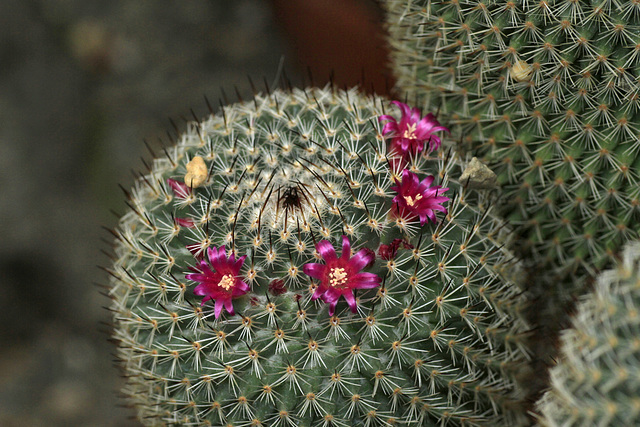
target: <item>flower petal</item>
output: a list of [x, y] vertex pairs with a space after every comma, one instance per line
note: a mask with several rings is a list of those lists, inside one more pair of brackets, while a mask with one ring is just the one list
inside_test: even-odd
[[[215, 264], [216, 264], [219, 258], [219, 255], [218, 248], [214, 246], [212, 247], [208, 247], [207, 250], [207, 256], [210, 264], [215, 268]], [[224, 246], [220, 247], [224, 249]]]
[[331, 243], [327, 240], [322, 240], [316, 244], [316, 249], [325, 261], [327, 263], [337, 260], [337, 256], [334, 248]]
[[203, 282], [207, 280], [208, 276], [204, 274], [198, 273], [191, 273], [184, 276], [187, 280], [191, 280], [199, 282]]
[[231, 298], [224, 300], [222, 300], [227, 311], [231, 316], [235, 315], [235, 313], [233, 305]]
[[[203, 283], [194, 288], [194, 294], [199, 296], [206, 295], [206, 285]], [[210, 296], [207, 296], [207, 298], [210, 298]]]
[[249, 285], [243, 281], [236, 281], [232, 293], [233, 296], [241, 296], [247, 293], [250, 289]]
[[322, 297], [324, 302], [328, 303], [337, 302], [342, 294], [342, 292], [337, 290], [334, 288], [329, 288], [324, 292]]
[[335, 308], [337, 304], [337, 299], [335, 302], [329, 303], [329, 310], [328, 312], [329, 316], [334, 316], [335, 312]]
[[323, 264], [315, 263], [308, 263], [303, 266], [303, 272], [309, 276], [315, 278], [319, 280], [323, 280], [325, 272], [327, 266]]
[[357, 311], [357, 305], [356, 300], [351, 290], [343, 294], [344, 297], [351, 309], [352, 313], [356, 313]]
[[321, 297], [324, 297], [325, 291], [326, 293], [326, 288], [321, 287], [323, 286], [318, 286], [315, 291], [311, 298], [314, 301]]
[[217, 319], [219, 318], [223, 308], [224, 304], [222, 299], [217, 299], [215, 302], [215, 306], [214, 310], [215, 314], [215, 318]]
[[365, 273], [360, 273], [356, 275], [352, 279], [353, 284], [352, 288], [357, 289], [369, 289], [374, 288], [380, 285], [382, 279], [376, 274], [364, 272]]
[[367, 265], [375, 260], [375, 253], [368, 252], [367, 250], [363, 248], [356, 253], [353, 258], [349, 259], [349, 267], [352, 271], [357, 272], [361, 270], [367, 266]]
[[392, 104], [399, 108], [401, 110], [402, 116], [409, 116], [411, 111], [410, 107], [406, 104], [399, 101], [395, 101], [395, 100], [390, 103]]
[[341, 259], [348, 261], [351, 255], [351, 244], [347, 236], [343, 235], [342, 238], [342, 248]]
[[234, 262], [232, 267], [234, 271], [234, 274], [237, 274], [240, 270], [244, 262], [247, 257], [248, 256], [244, 255], [239, 258]]
[[421, 181], [419, 183], [417, 187], [417, 191], [422, 192], [423, 192], [429, 188], [433, 182], [435, 178], [434, 176], [430, 175], [425, 178]]

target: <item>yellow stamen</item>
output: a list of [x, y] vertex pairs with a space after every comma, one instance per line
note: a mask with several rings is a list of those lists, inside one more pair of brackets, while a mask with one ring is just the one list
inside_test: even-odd
[[413, 207], [419, 200], [423, 198], [421, 194], [417, 194], [414, 199], [410, 196], [403, 196], [405, 200], [410, 207]]
[[332, 268], [329, 274], [329, 278], [330, 278], [329, 282], [331, 286], [335, 287], [342, 286], [347, 282], [347, 274], [344, 268]]
[[409, 125], [407, 129], [405, 131], [403, 135], [404, 138], [411, 139], [416, 139], [415, 130], [416, 132], [417, 125], [418, 124], [414, 123], [410, 125]]
[[234, 277], [228, 274], [223, 276], [223, 277], [218, 284], [218, 285], [226, 290], [228, 290], [233, 287], [234, 283]]

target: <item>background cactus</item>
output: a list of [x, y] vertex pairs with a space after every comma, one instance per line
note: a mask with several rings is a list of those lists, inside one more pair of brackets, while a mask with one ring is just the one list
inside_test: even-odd
[[[505, 248], [510, 230], [490, 214], [486, 194], [466, 190], [458, 181], [465, 163], [445, 151], [404, 158], [389, 156], [379, 120], [388, 101], [328, 88], [272, 92], [247, 103], [223, 107], [220, 113], [190, 127], [136, 183], [128, 196], [130, 209], [116, 229], [111, 294], [118, 354], [129, 381], [124, 391], [144, 424], [274, 425], [322, 425], [517, 424], [523, 421], [522, 394], [514, 383], [513, 369], [526, 370], [524, 340], [527, 327], [518, 314], [525, 300], [514, 282], [519, 276], [518, 263]], [[436, 224], [403, 212], [399, 201], [391, 202], [413, 173], [422, 180], [431, 174], [450, 200], [442, 203], [448, 214], [436, 211]], [[351, 274], [352, 259], [364, 271], [362, 286], [382, 283], [377, 288], [356, 290], [354, 302], [345, 294], [337, 301], [323, 291], [322, 267], [330, 264], [331, 246], [339, 252], [350, 263], [326, 274], [337, 283]], [[201, 305], [202, 295], [215, 295], [206, 287], [215, 285], [218, 292], [239, 290], [221, 303]]]
[[540, 423], [545, 426], [624, 425], [637, 425], [640, 421], [640, 385], [638, 381], [638, 361], [640, 357], [640, 319], [638, 308], [640, 301], [640, 244], [636, 242], [625, 248], [622, 259], [616, 269], [608, 270], [600, 274], [593, 292], [583, 297], [573, 318], [571, 328], [562, 333], [561, 358], [551, 372], [551, 388], [537, 405], [541, 414]]
[[523, 238], [521, 244], [534, 264], [547, 263], [559, 276], [572, 275], [568, 281], [551, 280], [539, 293], [545, 304], [555, 303], [552, 311], [538, 310], [557, 324], [568, 302], [585, 289], [584, 275], [592, 275], [608, 263], [623, 243], [638, 237], [639, 190], [638, 175], [640, 139], [638, 129], [640, 37], [637, 1], [600, 2], [563, 0], [554, 2], [498, 1], [391, 1], [386, 2], [395, 73], [398, 79], [398, 91], [451, 118], [452, 132], [464, 147], [483, 157], [497, 174], [505, 194], [502, 210]]

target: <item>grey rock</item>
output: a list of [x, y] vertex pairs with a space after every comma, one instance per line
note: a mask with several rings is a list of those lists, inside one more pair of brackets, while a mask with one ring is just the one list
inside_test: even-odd
[[492, 189], [498, 187], [496, 174], [484, 164], [475, 157], [474, 156], [463, 172], [459, 179], [460, 183], [464, 185], [466, 188], [473, 189]]

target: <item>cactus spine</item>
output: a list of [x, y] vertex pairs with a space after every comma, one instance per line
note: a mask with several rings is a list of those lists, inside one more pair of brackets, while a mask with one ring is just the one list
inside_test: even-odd
[[[433, 425], [501, 425], [522, 423], [521, 395], [513, 379], [513, 370], [523, 366], [527, 356], [523, 341], [527, 326], [518, 315], [524, 301], [516, 284], [519, 264], [504, 247], [510, 235], [507, 227], [489, 213], [486, 192], [467, 191], [458, 180], [465, 162], [442, 150], [401, 159], [389, 152], [378, 120], [389, 104], [381, 99], [329, 88], [272, 92], [247, 103], [223, 107], [220, 113], [190, 127], [128, 194], [130, 210], [116, 228], [111, 293], [118, 353], [127, 378], [126, 394], [144, 424], [258, 426]], [[447, 212], [432, 210], [436, 222], [406, 213], [424, 197], [448, 197], [440, 202]], [[439, 189], [410, 196], [397, 194], [420, 187], [432, 175]]]
[[599, 276], [594, 290], [583, 297], [572, 320], [571, 328], [562, 333], [561, 358], [551, 372], [551, 388], [538, 403], [541, 424], [545, 426], [575, 426], [594, 425], [631, 426], [640, 423], [640, 384], [638, 376], [638, 361], [640, 357], [640, 243], [636, 242], [626, 247], [616, 269], [604, 271]]

